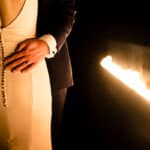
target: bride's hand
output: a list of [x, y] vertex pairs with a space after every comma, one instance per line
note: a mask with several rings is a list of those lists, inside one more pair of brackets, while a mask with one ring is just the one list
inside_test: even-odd
[[12, 54], [8, 56], [4, 59], [5, 70], [9, 70], [13, 72], [27, 72], [33, 69], [39, 62], [45, 58], [45, 57], [49, 52], [49, 48], [46, 42], [40, 39], [28, 39], [24, 41], [18, 44], [18, 45], [15, 52]]

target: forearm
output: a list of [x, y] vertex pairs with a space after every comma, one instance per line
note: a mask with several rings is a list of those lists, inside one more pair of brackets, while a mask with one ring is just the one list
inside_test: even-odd
[[[37, 27], [37, 37], [40, 38], [46, 35], [50, 35], [54, 38], [56, 42], [56, 50], [59, 51], [64, 44], [72, 29], [73, 25], [75, 21], [76, 8], [75, 7], [75, 0], [54, 0], [56, 1], [52, 1], [52, 4], [48, 3], [45, 3], [40, 7], [39, 12]], [[49, 45], [50, 51], [50, 52], [55, 49], [55, 48], [50, 48], [55, 46], [51, 46], [51, 42], [46, 43]], [[52, 41], [54, 41], [53, 38]], [[47, 40], [45, 41], [47, 42]], [[50, 41], [49, 39], [48, 41]], [[54, 43], [53, 45], [55, 45]]]
[[40, 39], [44, 41], [45, 43], [45, 45], [46, 43], [49, 49], [49, 52], [46, 56], [46, 58], [53, 58], [57, 52], [58, 50], [57, 49], [57, 45], [56, 40], [54, 36], [50, 34], [46, 34], [42, 36], [38, 39]]
[[52, 20], [53, 25], [54, 23], [53, 29], [50, 34], [52, 34], [55, 38], [57, 43], [57, 47], [58, 51], [60, 50], [67, 38], [72, 30], [73, 25], [75, 21], [75, 16], [76, 12], [75, 5], [75, 0], [58, 0], [58, 4], [59, 3], [56, 7], [58, 7], [55, 9], [59, 10], [54, 15], [56, 16], [52, 17], [55, 20]]

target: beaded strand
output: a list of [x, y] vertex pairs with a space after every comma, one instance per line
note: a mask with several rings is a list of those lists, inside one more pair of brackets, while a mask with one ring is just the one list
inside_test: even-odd
[[4, 49], [1, 35], [0, 33], [0, 45], [1, 55], [2, 59], [1, 57], [2, 61], [2, 67], [1, 80], [1, 92], [3, 100], [2, 101], [3, 106], [6, 107], [7, 105], [7, 100], [5, 90], [5, 80], [6, 72], [4, 68]]

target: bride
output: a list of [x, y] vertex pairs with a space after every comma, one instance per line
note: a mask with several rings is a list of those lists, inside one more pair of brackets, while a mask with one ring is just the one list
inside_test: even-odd
[[[52, 99], [51, 94], [51, 90], [49, 77], [45, 60], [44, 58], [48, 56], [49, 52], [49, 48], [46, 42], [43, 37], [34, 40], [36, 33], [37, 12], [38, 6], [38, 0], [0, 0], [0, 150], [52, 150], [51, 141], [51, 103]], [[54, 43], [54, 47], [56, 46]]]

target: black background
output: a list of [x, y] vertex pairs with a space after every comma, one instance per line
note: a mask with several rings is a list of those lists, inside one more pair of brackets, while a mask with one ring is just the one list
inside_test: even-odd
[[70, 51], [71, 60], [72, 60], [73, 73], [75, 85], [70, 88], [65, 106], [64, 119], [64, 141], [66, 149], [101, 149], [108, 150], [106, 149], [133, 150], [146, 150], [150, 148], [150, 104], [131, 90], [127, 88], [120, 82], [106, 72], [99, 64], [100, 60], [107, 54], [106, 43], [107, 39], [115, 39], [125, 41], [129, 41], [143, 45], [149, 45], [150, 41], [149, 35], [150, 31], [149, 17], [149, 10], [146, 3], [142, 2], [133, 3], [125, 1], [115, 2], [92, 0], [93, 1], [79, 0], [78, 3], [78, 11], [75, 25], [71, 34], [68, 40]]

